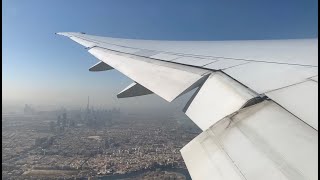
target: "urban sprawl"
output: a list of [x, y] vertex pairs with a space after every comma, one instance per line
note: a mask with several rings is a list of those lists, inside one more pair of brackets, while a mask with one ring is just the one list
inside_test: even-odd
[[201, 132], [188, 118], [178, 119], [173, 116], [155, 116], [123, 113], [118, 109], [107, 110], [103, 109], [97, 110], [88, 107], [82, 110], [62, 110], [37, 112], [30, 106], [26, 104], [23, 114], [2, 114], [2, 179], [78, 179], [85, 178], [94, 179], [104, 177], [124, 179], [186, 179], [188, 175], [183, 159], [179, 150]]

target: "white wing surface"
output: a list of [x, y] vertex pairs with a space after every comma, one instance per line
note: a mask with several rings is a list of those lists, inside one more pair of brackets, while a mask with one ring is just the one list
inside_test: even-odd
[[318, 39], [274, 40], [230, 41], [166, 41], [123, 39], [96, 36], [79, 33], [66, 32], [57, 34], [66, 36], [87, 48], [89, 52], [101, 61], [89, 69], [92, 71], [99, 71], [115, 69], [132, 79], [134, 82], [118, 94], [119, 98], [139, 96], [154, 93], [170, 102], [193, 89], [198, 88], [183, 109], [189, 118], [204, 131], [184, 147], [181, 152], [192, 178], [196, 180], [212, 179], [217, 180], [318, 180], [318, 48]]

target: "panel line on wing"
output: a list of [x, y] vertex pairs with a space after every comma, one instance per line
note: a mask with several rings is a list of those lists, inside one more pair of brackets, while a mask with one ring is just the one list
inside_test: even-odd
[[[319, 66], [304, 64], [292, 63], [278, 62], [272, 61], [268, 61], [252, 59], [234, 58], [218, 56], [211, 56], [199, 55], [193, 54], [177, 53], [166, 51], [159, 51], [161, 52], [168, 53], [176, 55], [188, 56], [188, 55], [207, 58], [220, 58], [228, 60], [228, 59], [235, 60], [243, 61], [258, 62], [266, 63], [277, 64], [283, 64], [296, 66], [313, 67], [317, 67]], [[101, 43], [113, 45], [121, 47], [131, 48], [135, 49], [146, 50], [156, 51], [156, 50], [141, 48], [134, 48], [129, 46], [125, 46], [112, 43], [108, 43], [101, 41], [95, 40], [90, 39], [92, 38], [82, 38], [82, 39], [94, 42], [95, 41], [97, 41], [94, 43]], [[79, 36], [74, 35], [75, 37], [79, 37], [80, 38]]]
[[300, 120], [300, 121], [308, 126], [314, 130], [318, 132], [318, 129], [317, 129], [302, 119], [298, 117], [298, 116], [287, 109], [283, 106], [277, 102], [273, 100], [273, 102], [282, 108], [295, 117]]
[[[110, 52], [114, 54], [139, 60], [146, 62], [164, 66], [173, 68], [189, 72], [191, 72], [199, 74], [204, 74], [210, 71], [210, 72], [215, 71], [210, 69], [200, 68], [196, 66], [185, 64], [178, 63], [174, 62], [161, 60], [157, 61], [152, 61], [154, 60], [150, 58], [133, 54], [125, 53], [126, 52], [121, 52], [114, 50], [102, 47], [97, 46], [97, 48], [100, 48]], [[202, 73], [203, 72], [205, 73]]]
[[313, 79], [308, 78], [304, 80], [293, 84], [291, 84], [287, 86], [282, 87], [275, 89], [273, 89], [269, 91], [267, 91], [264, 93], [263, 94], [271, 93], [275, 91], [287, 88], [293, 86], [304, 83]]

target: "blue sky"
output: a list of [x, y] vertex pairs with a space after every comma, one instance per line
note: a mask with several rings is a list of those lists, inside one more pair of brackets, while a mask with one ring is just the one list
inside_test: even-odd
[[83, 49], [83, 47], [65, 38], [55, 35], [54, 32], [69, 31], [83, 32], [104, 36], [128, 38], [178, 40], [214, 40], [247, 39], [278, 39], [318, 37], [318, 0], [221, 0], [199, 1], [177, 0], [134, 0], [107, 0], [103, 1], [99, 0], [87, 1], [70, 0], [66, 1], [60, 0], [45, 1], [35, 0], [24, 1], [20, 0], [3, 0], [3, 39], [2, 43], [3, 57], [3, 98], [5, 102], [60, 105], [79, 105], [86, 102], [86, 96], [90, 95], [94, 105], [100, 106], [120, 106], [140, 103], [149, 107], [151, 100], [155, 104], [166, 104], [163, 100], [155, 96], [131, 99], [126, 102], [115, 98], [116, 93], [129, 84], [130, 80], [116, 71], [109, 72], [91, 73], [87, 69], [97, 61], [97, 60]]

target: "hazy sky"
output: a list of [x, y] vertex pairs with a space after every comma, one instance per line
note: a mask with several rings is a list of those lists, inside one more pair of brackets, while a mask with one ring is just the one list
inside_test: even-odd
[[55, 32], [72, 31], [114, 37], [151, 39], [182, 40], [216, 40], [239, 39], [270, 39], [303, 38], [318, 37], [318, 0], [212, 0], [208, 1], [166, 0], [115, 0], [111, 1], [93, 0], [88, 1], [70, 0], [55, 0], [49, 1], [33, 0], [3, 0], [3, 8], [2, 60], [3, 66], [2, 76], [3, 84], [3, 104], [19, 103], [23, 105], [29, 103], [37, 105], [45, 104], [61, 106], [80, 105], [85, 106], [87, 96], [90, 95], [92, 104], [101, 107], [121, 106], [134, 107], [160, 107], [168, 105], [165, 101], [154, 95], [124, 100], [118, 100], [115, 95], [132, 81], [116, 71], [92, 73], [87, 69], [98, 61], [81, 46], [66, 38], [54, 34]]

